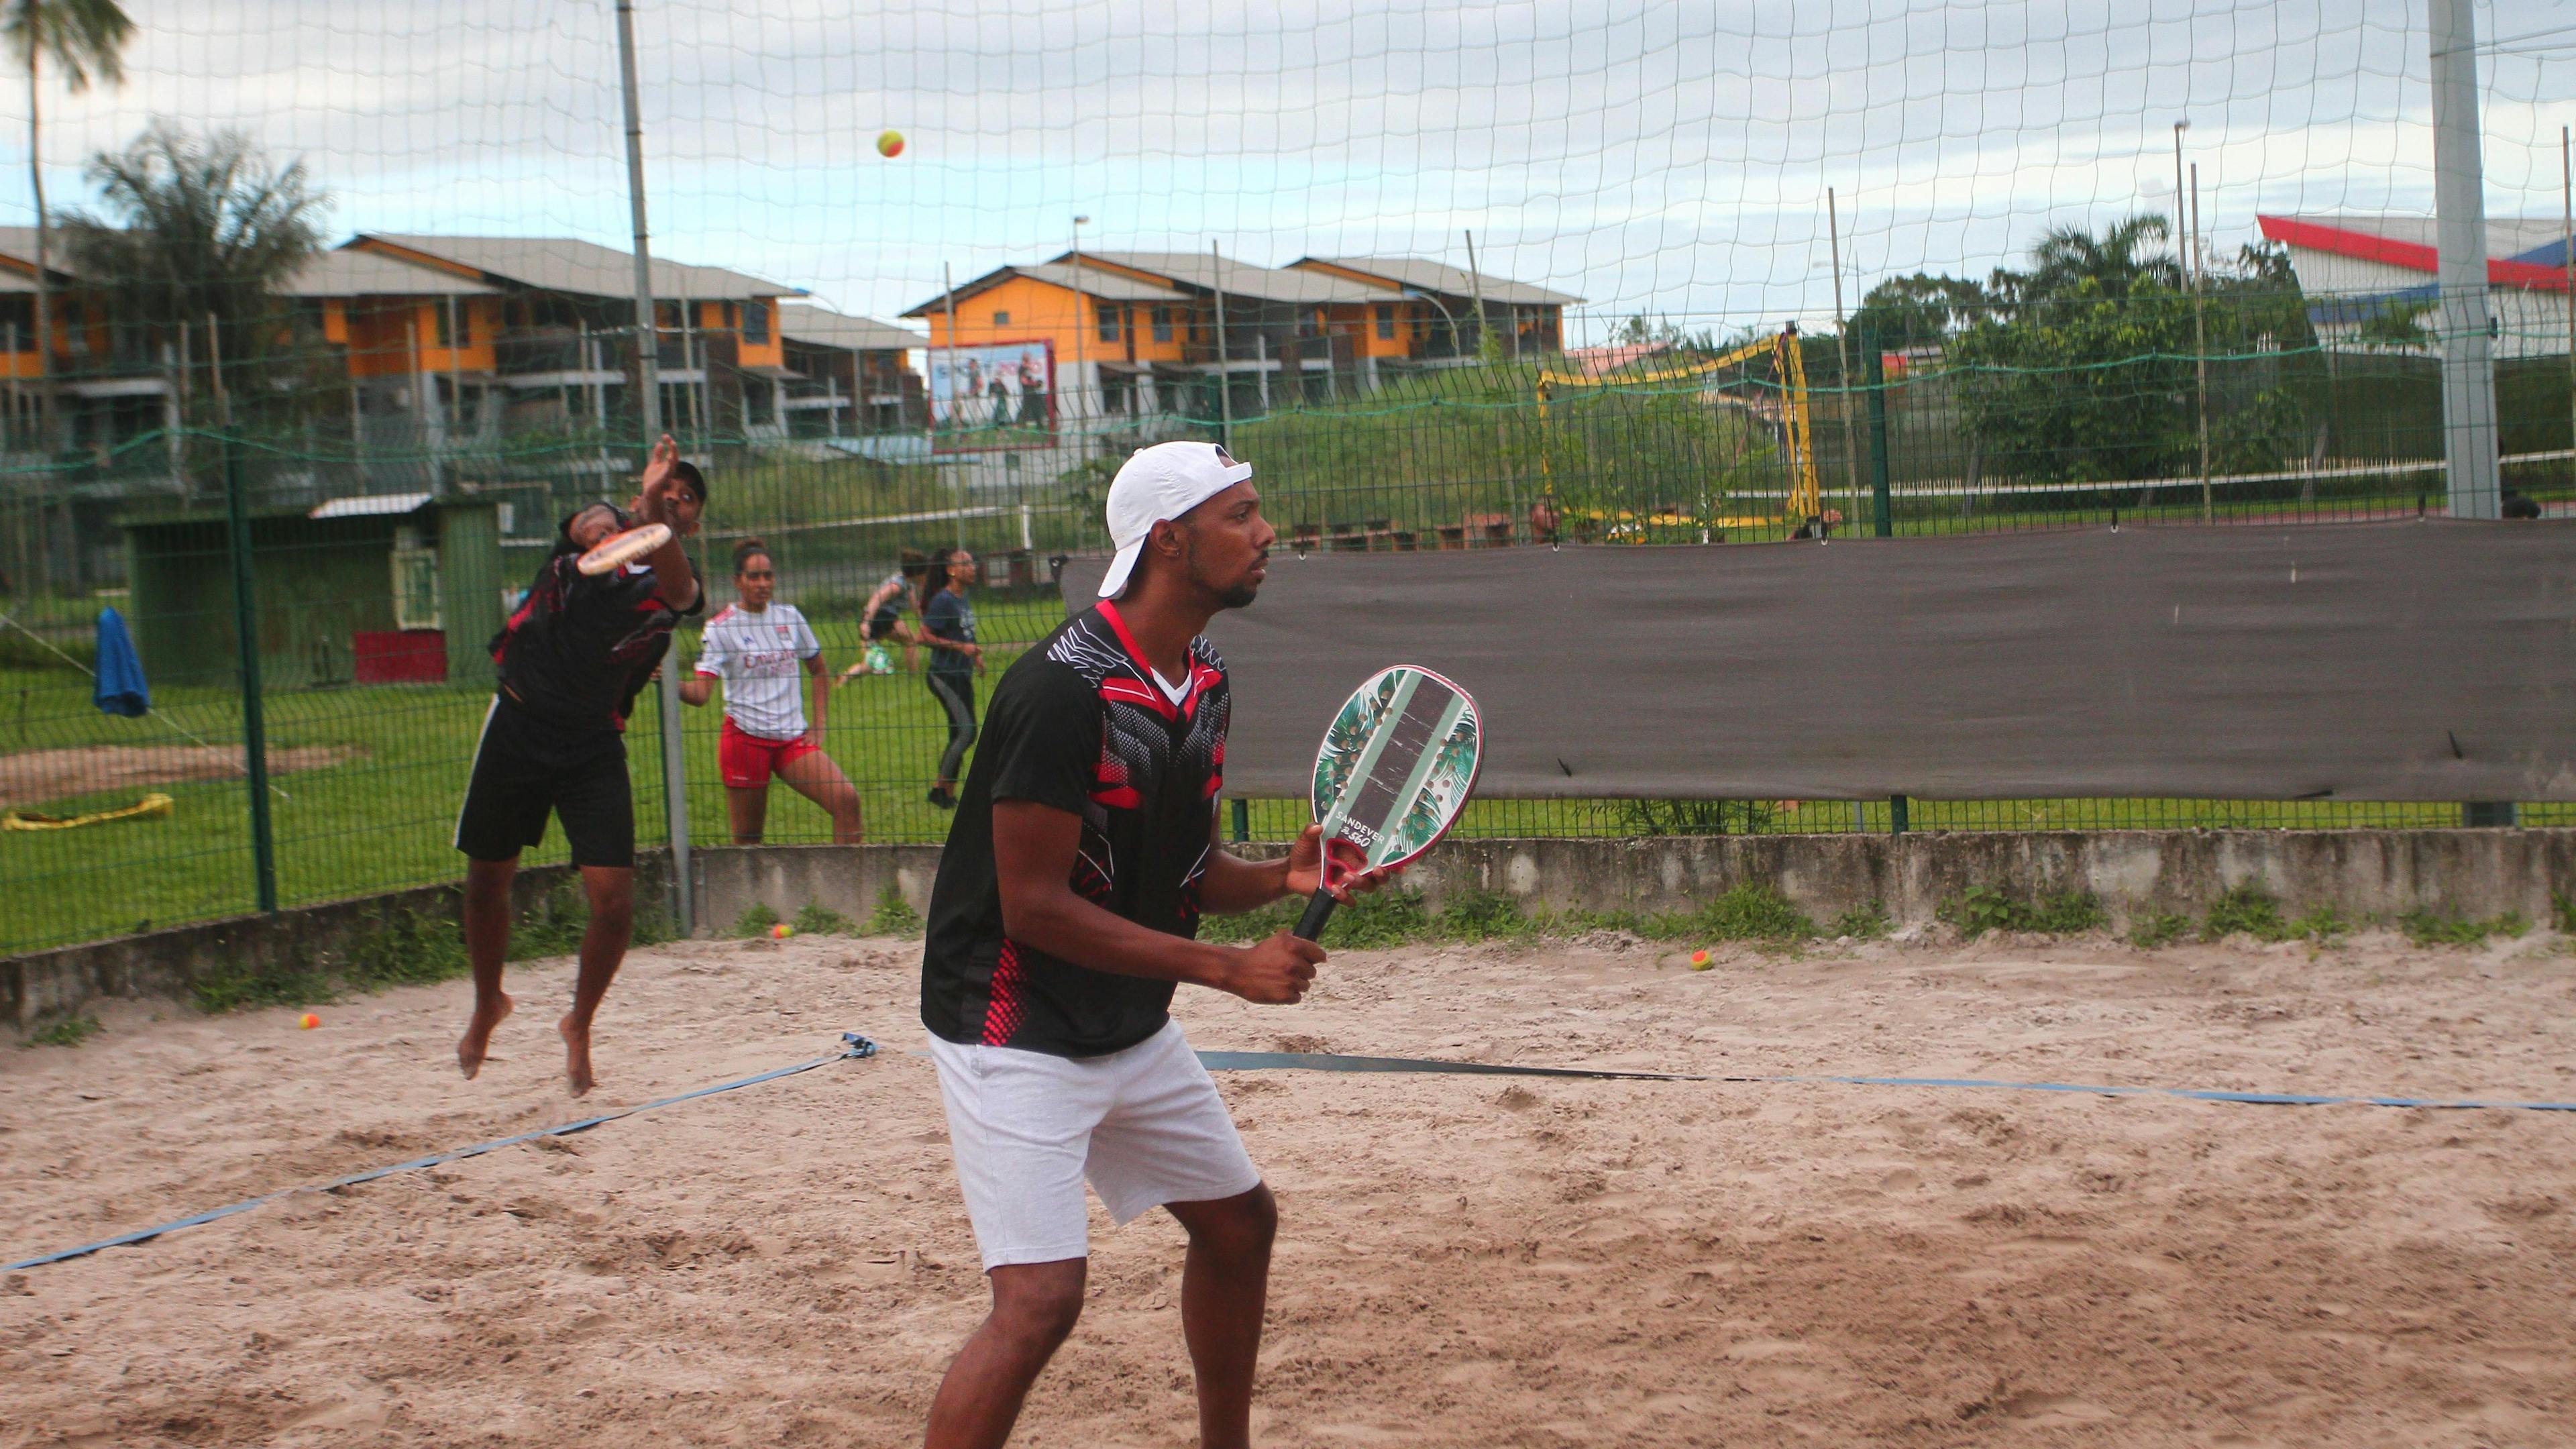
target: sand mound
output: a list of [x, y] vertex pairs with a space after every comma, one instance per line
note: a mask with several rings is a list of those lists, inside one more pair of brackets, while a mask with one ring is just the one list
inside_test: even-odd
[[[77, 795], [196, 781], [239, 779], [246, 774], [243, 750], [237, 746], [158, 745], [125, 747], [120, 745], [38, 750], [0, 756], [0, 808], [33, 805]], [[323, 768], [362, 756], [364, 752], [355, 746], [271, 748], [266, 756], [271, 775]]]
[[[2567, 1285], [2576, 1279], [2576, 1115], [2270, 1107], [2007, 1092], [1273, 1073], [1219, 1079], [1284, 1206], [1259, 1426], [1269, 1445], [2554, 1445], [2576, 1415]], [[824, 1054], [844, 1027], [876, 1034], [888, 1053], [439, 1168], [286, 1203], [0, 1283], [0, 1445], [896, 1444], [914, 1441], [939, 1371], [984, 1304], [915, 1012], [916, 946], [801, 937], [783, 944], [688, 943], [637, 953], [600, 1020], [601, 1099], [634, 1101]], [[1181, 1014], [1198, 1045], [1762, 1073], [1795, 1071], [2540, 1098], [2576, 1096], [2571, 964], [2550, 937], [2478, 952], [2420, 952], [2370, 937], [2342, 951], [1977, 946], [1726, 960], [1703, 974], [1658, 951], [1557, 946], [1432, 948], [1337, 957], [1305, 1007], [1277, 1010], [1185, 993]], [[587, 1114], [563, 1098], [550, 1026], [569, 974], [557, 963], [514, 976], [522, 1004], [479, 1083], [458, 1081], [448, 1055], [468, 997], [462, 982], [321, 1007], [324, 1029], [299, 1033], [288, 1009], [208, 1020], [125, 1007], [81, 1049], [0, 1048], [0, 1259], [69, 1244], [292, 1184]], [[1097, 1216], [1088, 1313], [1028, 1408], [1021, 1444], [1172, 1447], [1191, 1443], [1190, 1374], [1178, 1327], [1179, 1231], [1159, 1216], [1113, 1231]]]

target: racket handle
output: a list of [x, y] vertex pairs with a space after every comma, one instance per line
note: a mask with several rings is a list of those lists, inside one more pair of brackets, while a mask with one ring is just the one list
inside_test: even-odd
[[1327, 890], [1320, 887], [1312, 895], [1305, 910], [1293, 931], [1296, 937], [1310, 941], [1317, 940], [1337, 905], [1335, 897]]

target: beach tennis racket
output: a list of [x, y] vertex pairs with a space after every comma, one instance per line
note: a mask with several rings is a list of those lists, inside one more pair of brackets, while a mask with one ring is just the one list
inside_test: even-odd
[[[1476, 704], [1464, 690], [1436, 673], [1412, 665], [1383, 670], [1358, 687], [1334, 717], [1317, 754], [1310, 795], [1315, 818], [1322, 828], [1326, 881], [1338, 865], [1348, 873], [1400, 866], [1420, 856], [1450, 828], [1469, 800], [1480, 766], [1482, 731]], [[1318, 886], [1293, 934], [1315, 940], [1337, 903], [1327, 886]]]
[[609, 536], [580, 556], [575, 564], [580, 573], [593, 576], [611, 573], [652, 553], [668, 543], [673, 534], [667, 525], [655, 522]]

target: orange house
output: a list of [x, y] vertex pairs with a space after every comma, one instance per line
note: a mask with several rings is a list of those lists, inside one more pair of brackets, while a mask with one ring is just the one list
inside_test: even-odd
[[1584, 299], [1506, 278], [1477, 273], [1420, 258], [1356, 257], [1330, 258], [1309, 256], [1292, 263], [1290, 268], [1323, 273], [1385, 290], [1394, 295], [1375, 305], [1365, 323], [1373, 347], [1401, 341], [1406, 350], [1397, 355], [1419, 360], [1476, 355], [1484, 331], [1499, 333], [1506, 355], [1552, 354], [1563, 351], [1562, 309]]
[[947, 397], [949, 353], [1043, 343], [1053, 363], [1052, 410], [1059, 423], [1130, 417], [1155, 408], [1155, 374], [1186, 366], [1198, 339], [1203, 310], [1187, 292], [1084, 257], [1076, 261], [1000, 267], [901, 314], [926, 321], [934, 406]]
[[[492, 289], [473, 317], [489, 324], [461, 339], [462, 357], [486, 360], [492, 396], [482, 426], [518, 427], [614, 431], [613, 418], [624, 418], [639, 366], [635, 355], [633, 255], [576, 239], [361, 234], [342, 248], [436, 270]], [[792, 376], [787, 367], [778, 304], [803, 291], [725, 269], [654, 259], [650, 279], [656, 302], [656, 365], [664, 425], [697, 448], [738, 438], [783, 437], [786, 431], [782, 405]]]

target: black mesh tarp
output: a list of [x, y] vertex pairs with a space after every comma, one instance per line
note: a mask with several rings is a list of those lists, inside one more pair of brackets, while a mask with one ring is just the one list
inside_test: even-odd
[[[1389, 662], [1424, 664], [1464, 684], [1481, 702], [1489, 746], [1479, 793], [1501, 797], [1785, 798], [2166, 796], [2249, 799], [2572, 800], [2576, 789], [2576, 530], [2561, 524], [2432, 521], [2337, 526], [2111, 529], [1705, 548], [1574, 547], [1294, 556], [1281, 546], [1260, 600], [1209, 629], [1231, 668], [1237, 704], [1226, 770], [1228, 794], [1298, 797], [1327, 718], [1358, 681]], [[1080, 558], [1067, 567], [1067, 598], [1087, 602], [1104, 561]]]

